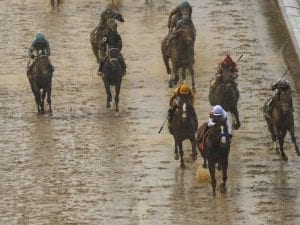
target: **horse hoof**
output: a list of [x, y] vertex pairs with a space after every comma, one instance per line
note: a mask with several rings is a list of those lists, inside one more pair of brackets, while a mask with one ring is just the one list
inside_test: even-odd
[[227, 189], [226, 188], [222, 183], [220, 186], [220, 192], [222, 193], [226, 193]]
[[286, 161], [288, 161], [288, 157], [284, 154], [281, 154], [282, 159]]
[[300, 152], [297, 152], [297, 156], [300, 156]]
[[174, 157], [175, 160], [178, 160], [179, 158], [178, 154], [175, 154]]
[[202, 164], [203, 169], [204, 168], [207, 168], [207, 165], [206, 164]]
[[184, 163], [182, 163], [181, 166], [182, 170], [183, 169], [186, 167]]
[[108, 103], [107, 102], [106, 108], [111, 108], [111, 105]]
[[173, 88], [173, 81], [171, 80], [170, 79], [168, 87], [171, 88]]
[[197, 158], [197, 154], [192, 154], [192, 159], [194, 162]]

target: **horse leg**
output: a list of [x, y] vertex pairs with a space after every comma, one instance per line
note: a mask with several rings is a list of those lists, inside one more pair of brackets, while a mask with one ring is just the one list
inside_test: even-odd
[[46, 95], [47, 91], [46, 93], [46, 89], [43, 89], [41, 97], [41, 112], [44, 113], [45, 113], [44, 106], [44, 102]]
[[175, 150], [174, 155], [175, 160], [178, 160], [179, 159], [178, 150], [177, 141], [174, 135], [175, 146]]
[[195, 93], [196, 92], [195, 85], [194, 73], [194, 69], [192, 65], [191, 64], [188, 68], [189, 72], [191, 76], [192, 82], [192, 89]]
[[294, 145], [295, 149], [296, 152], [299, 157], [300, 155], [299, 148], [297, 144], [296, 139], [294, 132], [294, 126], [292, 126], [289, 130], [289, 131], [291, 138], [292, 141]]
[[271, 134], [272, 141], [275, 142], [276, 140], [276, 136], [274, 132], [273, 126], [270, 119], [267, 117], [265, 117], [265, 119], [267, 123], [268, 129]]
[[57, 7], [61, 6], [60, 5], [61, 0], [57, 0]]
[[106, 92], [107, 96], [107, 103], [106, 108], [110, 108], [111, 106], [110, 102], [112, 101], [112, 96], [110, 88], [110, 86], [109, 82], [105, 79], [103, 79]]
[[50, 2], [52, 9], [53, 10], [54, 10], [55, 2], [55, 0], [51, 0]]
[[227, 177], [228, 161], [228, 157], [226, 157], [222, 163], [221, 161], [222, 167], [223, 182], [220, 186], [220, 191], [221, 193], [225, 193], [227, 191], [226, 186]]
[[215, 162], [209, 160], [208, 162], [208, 166], [211, 179], [211, 183], [213, 191], [213, 196], [217, 195], [216, 194], [216, 184], [215, 169]]
[[178, 85], [177, 84], [179, 80], [179, 76], [178, 72], [179, 68], [177, 67], [175, 67], [177, 66], [173, 64], [173, 70], [175, 77], [174, 78], [174, 82], [173, 80], [174, 85]]
[[237, 131], [241, 125], [239, 118], [239, 113], [237, 108], [237, 104], [234, 108], [233, 113], [235, 120], [235, 124], [234, 122], [233, 126]]
[[119, 107], [118, 106], [119, 100], [119, 96], [121, 85], [121, 81], [118, 81], [116, 85], [115, 86], [115, 93], [116, 91], [115, 99], [115, 103], [116, 107], [115, 111], [118, 112], [119, 112]]
[[185, 168], [184, 160], [183, 155], [184, 157], [183, 148], [183, 144], [181, 140], [179, 143], [178, 142], [180, 156], [181, 168]]
[[47, 101], [49, 108], [49, 112], [52, 112], [51, 101], [51, 96], [52, 88], [52, 84], [51, 80], [49, 86], [48, 84], [47, 93]]
[[33, 82], [33, 81], [30, 80], [30, 83], [31, 89], [35, 97], [35, 99], [37, 107], [38, 113], [40, 113], [40, 109], [41, 95], [40, 91]]
[[194, 136], [191, 138], [190, 137], [190, 141], [192, 145], [192, 159], [195, 161], [197, 158], [196, 144], [196, 140]]
[[284, 138], [286, 134], [286, 130], [282, 130], [284, 131], [280, 131], [277, 133], [277, 137], [279, 142], [280, 152], [280, 154], [283, 160], [287, 161], [288, 159], [288, 158], [284, 152], [283, 150]]

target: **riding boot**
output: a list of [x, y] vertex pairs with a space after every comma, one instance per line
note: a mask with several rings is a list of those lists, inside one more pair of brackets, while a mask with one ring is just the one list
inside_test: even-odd
[[50, 66], [50, 71], [53, 73], [55, 69], [55, 68], [52, 64], [48, 65]]
[[173, 107], [168, 110], [168, 117], [167, 117], [169, 122], [169, 124], [172, 120], [175, 112], [177, 108], [177, 105], [174, 105]]

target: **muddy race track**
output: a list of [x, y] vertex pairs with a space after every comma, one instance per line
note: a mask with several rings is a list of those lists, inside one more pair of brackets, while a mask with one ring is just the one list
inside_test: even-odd
[[[100, 14], [108, 4], [103, 0], [64, 0], [59, 10], [51, 11], [47, 1], [33, 0], [1, 0], [0, 8], [0, 113], [0, 225], [7, 225], [126, 225], [158, 225], [220, 224], [229, 225], [251, 224], [258, 225], [300, 225], [300, 158], [295, 153], [290, 137], [286, 137], [285, 148], [289, 161], [283, 161], [274, 149], [262, 112], [262, 104], [273, 94], [269, 87], [272, 82], [278, 80], [288, 66], [292, 69], [286, 76], [292, 83], [295, 111], [296, 135], [300, 136], [299, 112], [300, 94], [299, 71], [287, 32], [284, 27], [275, 1], [247, 0], [190, 0], [193, 10], [193, 20], [197, 30], [195, 49], [196, 109], [199, 123], [206, 122], [210, 108], [208, 100], [209, 82], [225, 52], [230, 52], [235, 60], [244, 55], [238, 64], [240, 72], [238, 81], [241, 94], [239, 105], [241, 128], [235, 131], [229, 159], [228, 189], [226, 194], [219, 194], [213, 199], [210, 182], [199, 182], [196, 178], [196, 169], [202, 165], [201, 156], [194, 163], [190, 159], [191, 148], [189, 142], [184, 143], [186, 168], [181, 170], [179, 161], [174, 160], [174, 147], [173, 138], [165, 125], [160, 135], [158, 131], [167, 115], [169, 97], [173, 91], [168, 88], [168, 79], [160, 51], [160, 43], [167, 33], [168, 14], [179, 2], [168, 0], [154, 0], [148, 4], [141, 0], [124, 0], [117, 6], [125, 19], [125, 23], [118, 23], [118, 30], [123, 40], [123, 52], [128, 68], [122, 84], [120, 98], [120, 114], [117, 118], [112, 109], [106, 109], [106, 98], [103, 83], [97, 73], [98, 67], [89, 42], [89, 34], [98, 23]], [[26, 75], [27, 51], [37, 32], [43, 32], [51, 45], [51, 59], [55, 68], [52, 91], [52, 103], [53, 113], [37, 114], [35, 102]], [[219, 184], [221, 180], [221, 174], [217, 173]], [[186, 82], [191, 82], [189, 75]]]

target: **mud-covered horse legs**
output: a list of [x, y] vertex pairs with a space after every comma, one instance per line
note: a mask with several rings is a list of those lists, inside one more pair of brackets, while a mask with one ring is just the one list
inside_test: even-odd
[[291, 138], [292, 141], [294, 145], [295, 149], [296, 152], [299, 157], [300, 155], [300, 153], [299, 148], [297, 144], [296, 139], [294, 132], [294, 126], [292, 126], [289, 131]]
[[234, 115], [234, 119], [233, 128], [237, 130], [238, 130], [241, 125], [239, 118], [239, 113], [236, 105], [232, 113], [233, 117]]
[[190, 140], [192, 147], [192, 159], [195, 161], [197, 158], [196, 144], [196, 140], [195, 137], [191, 137], [193, 138], [190, 138]]
[[223, 183], [220, 184], [220, 191], [221, 193], [225, 193], [226, 191], [226, 185], [227, 177], [228, 161], [228, 156], [225, 160], [220, 163], [221, 164], [223, 179]]
[[119, 100], [119, 95], [121, 87], [121, 82], [119, 82], [119, 83], [115, 85], [115, 93], [116, 91], [115, 100], [115, 104], [116, 108], [115, 111], [118, 112], [119, 112], [119, 106], [118, 108]]
[[[53, 10], [54, 10], [55, 4], [55, 0], [51, 0], [50, 2], [52, 9]], [[57, 1], [57, 9], [60, 5], [61, 0], [57, 0], [56, 3]]]
[[288, 160], [288, 158], [284, 152], [283, 147], [284, 143], [284, 139], [286, 135], [286, 130], [281, 131], [277, 131], [275, 128], [275, 134], [276, 132], [277, 139], [279, 143], [279, 146], [280, 154], [283, 160], [286, 160], [284, 161]]
[[52, 83], [51, 81], [47, 89], [47, 101], [49, 108], [49, 112], [52, 112], [51, 99], [52, 87]]
[[195, 93], [196, 92], [195, 85], [194, 73], [194, 69], [192, 65], [188, 66], [188, 69], [191, 76], [192, 82], [192, 89]]
[[106, 92], [107, 98], [107, 103], [106, 108], [110, 108], [111, 106], [111, 104], [110, 104], [112, 101], [112, 96], [110, 88], [110, 86], [109, 82], [105, 79], [103, 79]]
[[185, 168], [184, 157], [183, 159], [184, 154], [183, 149], [183, 145], [182, 141], [180, 141], [176, 144], [178, 144], [180, 157], [181, 168]]
[[216, 183], [215, 170], [215, 166], [216, 162], [214, 161], [208, 161], [208, 166], [211, 179], [211, 183], [213, 191], [213, 196], [217, 195], [216, 194]]
[[31, 88], [32, 91], [35, 97], [35, 99], [37, 107], [38, 113], [42, 112], [41, 111], [41, 93], [40, 91], [32, 80], [29, 80]]

